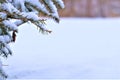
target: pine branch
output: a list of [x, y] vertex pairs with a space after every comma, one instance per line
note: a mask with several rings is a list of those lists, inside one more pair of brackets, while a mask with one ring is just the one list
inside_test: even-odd
[[[0, 35], [1, 40], [0, 41], [2, 49], [1, 47], [0, 50], [1, 48], [1, 53], [2, 53], [7, 57], [6, 53], [7, 54], [11, 54], [11, 52], [8, 47], [7, 49], [4, 45], [3, 47], [3, 45], [7, 44], [13, 41], [15, 41], [16, 37], [16, 33], [18, 29], [18, 25], [19, 27], [20, 25], [25, 23], [29, 21], [34, 24], [39, 28], [42, 33], [51, 33], [52, 31], [47, 29], [45, 25], [45, 21], [39, 17], [39, 13], [42, 13], [48, 15], [46, 16], [51, 16], [55, 21], [59, 23], [59, 15], [57, 11], [58, 11], [57, 7], [62, 8], [64, 8], [64, 5], [62, 0], [40, 0], [42, 1], [36, 0], [11, 0], [13, 1], [7, 0], [0, 0], [0, 28], [1, 32]], [[8, 41], [4, 41], [7, 39], [5, 39], [5, 35], [9, 35], [8, 39], [6, 40]], [[15, 22], [11, 22], [11, 19], [16, 19], [16, 21]], [[13, 33], [11, 37], [9, 33], [9, 32], [12, 31]]]
[[[44, 34], [45, 33], [51, 33], [52, 31], [48, 29], [47, 30], [46, 23], [46, 19], [40, 18], [42, 17], [38, 15], [40, 14], [44, 14], [49, 17], [53, 18], [58, 24], [60, 20], [59, 18], [58, 9], [60, 9], [64, 8], [64, 4], [62, 0], [0, 0], [0, 55], [6, 58], [10, 55], [12, 55], [12, 52], [9, 46], [9, 43], [17, 41], [16, 40], [16, 34], [18, 31], [19, 26], [27, 22], [30, 22], [37, 26], [39, 28], [40, 32]], [[3, 80], [8, 77], [7, 76], [2, 69], [3, 68], [0, 68], [0, 80], [2, 75], [2, 80]], [[12, 35], [11, 33], [12, 31]], [[16, 21], [13, 21], [14, 20]], [[1, 67], [1, 64], [0, 66]]]

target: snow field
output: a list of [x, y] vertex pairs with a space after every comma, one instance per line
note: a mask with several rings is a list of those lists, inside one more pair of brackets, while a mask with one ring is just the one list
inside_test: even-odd
[[53, 33], [48, 35], [44, 35], [40, 34], [36, 27], [31, 27], [34, 25], [27, 25], [29, 24], [22, 25], [19, 29], [19, 34], [17, 35], [17, 39], [16, 43], [11, 45], [12, 49], [14, 52], [13, 56], [8, 58], [7, 60], [3, 60], [5, 64], [7, 64], [10, 66], [5, 67], [4, 66], [5, 70], [9, 75], [9, 79], [119, 79], [120, 77], [120, 66], [119, 62], [120, 58], [120, 36], [119, 38], [120, 30], [120, 20], [119, 18], [115, 19], [96, 19], [66, 18], [62, 18], [60, 23], [59, 25], [49, 20], [47, 26], [53, 30]]

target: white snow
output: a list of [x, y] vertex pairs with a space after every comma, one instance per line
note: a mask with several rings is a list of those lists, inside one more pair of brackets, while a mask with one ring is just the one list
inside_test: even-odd
[[6, 13], [2, 12], [0, 12], [0, 18], [2, 19], [6, 19], [7, 15]]
[[16, 30], [17, 32], [17, 27], [19, 27], [15, 25], [12, 21], [8, 20], [4, 20], [3, 23], [7, 28], [8, 26], [8, 29], [12, 30]]
[[3, 43], [7, 43], [11, 42], [11, 36], [7, 35], [2, 35], [4, 36], [0, 36], [0, 42]]
[[95, 19], [67, 18], [62, 18], [60, 24], [58, 25], [51, 21], [48, 21], [47, 27], [48, 25], [53, 31], [53, 33], [49, 35], [42, 35], [36, 28], [31, 25], [26, 24], [19, 27], [19, 33], [17, 37], [16, 43], [12, 44], [11, 46], [14, 54], [10, 57], [7, 60], [3, 59], [3, 64], [8, 64], [8, 66], [4, 66], [5, 71], [9, 74], [9, 78], [12, 79], [119, 79], [120, 77], [120, 62], [119, 64], [120, 58], [120, 18], [106, 19], [99, 19], [93, 18]]
[[27, 12], [22, 12], [21, 14], [22, 16], [27, 18], [28, 19], [35, 21], [39, 21], [40, 19], [40, 17], [33, 12], [29, 12], [25, 13]]

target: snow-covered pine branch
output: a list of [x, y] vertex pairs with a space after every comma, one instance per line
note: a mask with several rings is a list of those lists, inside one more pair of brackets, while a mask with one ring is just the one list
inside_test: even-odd
[[[64, 8], [64, 4], [62, 0], [0, 0], [0, 55], [5, 56], [3, 57], [8, 57], [8, 55], [12, 55], [12, 52], [9, 46], [10, 41], [11, 42], [14, 42], [16, 38], [16, 34], [18, 31], [18, 27], [23, 24], [29, 21], [35, 25], [40, 29], [42, 33], [51, 33], [51, 30], [48, 30], [46, 26], [45, 27], [45, 23], [46, 19], [42, 18], [41, 18], [40, 14], [44, 14], [45, 16], [53, 18], [58, 24], [60, 20], [59, 18], [58, 9], [62, 9]], [[4, 78], [1, 78], [1, 76], [0, 77], [0, 80], [4, 80], [2, 79], [6, 78], [5, 74], [2, 70], [2, 68], [0, 68], [0, 74]], [[15, 19], [15, 21], [13, 21], [11, 20]], [[2, 67], [1, 65], [0, 67]]]
[[[18, 28], [20, 24], [23, 24], [29, 21], [31, 21], [31, 23], [35, 24], [42, 32], [46, 32], [51, 33], [51, 31], [47, 29], [45, 25], [44, 26], [45, 20], [40, 17], [39, 14], [44, 14], [49, 17], [51, 17], [57, 22], [59, 22], [59, 19], [58, 8], [64, 8], [64, 5], [62, 0], [0, 0], [0, 27], [1, 25], [0, 30], [0, 34], [1, 38], [0, 40], [1, 46], [0, 44], [1, 48], [2, 46], [1, 51], [4, 46], [2, 45], [6, 42], [2, 42], [2, 37], [3, 39], [2, 35], [3, 36], [9, 35], [9, 40], [6, 41], [10, 41], [5, 43], [8, 44], [8, 43], [13, 41], [12, 36], [9, 32], [17, 32]], [[12, 19], [16, 19], [16, 21], [15, 22], [11, 21]]]

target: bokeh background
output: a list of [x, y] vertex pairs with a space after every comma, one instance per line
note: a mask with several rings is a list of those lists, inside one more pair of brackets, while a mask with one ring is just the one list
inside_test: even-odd
[[61, 16], [66, 17], [119, 17], [120, 15], [120, 0], [64, 0], [66, 7], [64, 10], [60, 11], [61, 15]]

